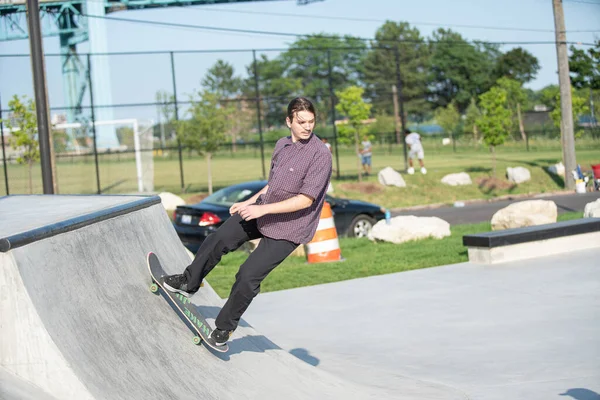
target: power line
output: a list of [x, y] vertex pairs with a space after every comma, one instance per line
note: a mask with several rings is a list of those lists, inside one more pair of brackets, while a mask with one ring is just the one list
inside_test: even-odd
[[[340, 38], [336, 35], [308, 34], [300, 34], [296, 33], [267, 31], [217, 27], [198, 25], [157, 21], [141, 20], [116, 17], [90, 15], [86, 14], [81, 14], [85, 17], [132, 23], [147, 24], [158, 26], [195, 29], [222, 32], [234, 32], [246, 34], [255, 34], [275, 36], [294, 37], [332, 38]], [[474, 43], [482, 44], [495, 45], [553, 45], [557, 43], [554, 41], [533, 41], [511, 42], [498, 42], [474, 41]], [[402, 39], [402, 40], [384, 40], [376, 40], [384, 43], [424, 43], [424, 41]], [[463, 42], [455, 41], [430, 41], [430, 43], [457, 44], [464, 44], [462, 43], [473, 44], [467, 41]], [[365, 41], [376, 41], [375, 38], [370, 38], [352, 37], [355, 39]], [[571, 42], [567, 44], [573, 44], [594, 46], [594, 44], [578, 42]]]
[[563, 0], [563, 2], [574, 3], [588, 4], [593, 5], [600, 5], [600, 2], [596, 2], [581, 0]]

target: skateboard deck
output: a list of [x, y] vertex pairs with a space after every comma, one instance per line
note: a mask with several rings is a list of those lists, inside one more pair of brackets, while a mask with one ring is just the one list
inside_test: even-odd
[[211, 348], [219, 352], [228, 352], [228, 345], [218, 346], [210, 337], [212, 330], [204, 317], [200, 314], [195, 306], [189, 298], [180, 293], [175, 293], [168, 290], [163, 286], [164, 277], [167, 275], [163, 268], [156, 254], [149, 252], [147, 258], [147, 263], [152, 279], [152, 283], [150, 287], [150, 291], [158, 295], [160, 291], [164, 296], [169, 301], [179, 310], [179, 314], [183, 317], [197, 334], [192, 341], [198, 346], [202, 341]]

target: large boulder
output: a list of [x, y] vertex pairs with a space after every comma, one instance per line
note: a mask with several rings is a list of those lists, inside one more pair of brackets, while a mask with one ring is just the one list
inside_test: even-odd
[[588, 203], [585, 207], [584, 210], [584, 218], [600, 218], [600, 199], [597, 199], [596, 201]]
[[158, 195], [161, 199], [161, 202], [164, 208], [169, 211], [170, 210], [175, 210], [177, 206], [184, 205], [186, 204], [184, 200], [180, 197], [171, 193], [167, 192], [163, 192]]
[[437, 217], [396, 216], [398, 217], [391, 218], [389, 226], [384, 219], [376, 223], [373, 227], [369, 235], [369, 239], [391, 242], [397, 244], [409, 241], [423, 239], [428, 237], [439, 239], [450, 235], [450, 224], [447, 222]]
[[528, 181], [532, 178], [530, 172], [527, 168], [521, 167], [513, 167], [515, 168], [507, 167], [507, 176], [509, 181], [518, 184]]
[[400, 173], [399, 173], [390, 167], [386, 167], [385, 169], [381, 170], [378, 174], [378, 178], [379, 182], [383, 185], [390, 186], [402, 187], [406, 187], [406, 184]]
[[470, 177], [469, 174], [465, 172], [449, 174], [440, 179], [442, 183], [452, 186], [467, 185], [473, 184]]
[[556, 164], [549, 167], [548, 166], [548, 171], [553, 174], [555, 175], [562, 176], [564, 177], [565, 173], [565, 168], [562, 162], [560, 162]]
[[553, 201], [545, 200], [528, 200], [511, 204], [495, 213], [491, 219], [492, 230], [499, 230], [524, 227], [544, 224], [555, 223], [557, 219], [557, 206]]

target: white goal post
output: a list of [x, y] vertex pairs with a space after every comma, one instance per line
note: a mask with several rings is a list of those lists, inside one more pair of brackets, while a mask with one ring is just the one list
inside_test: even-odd
[[[145, 120], [142, 125], [137, 119], [121, 119], [118, 120], [95, 121], [93, 126], [112, 126], [116, 128], [123, 127], [130, 127], [133, 132], [134, 146], [136, 165], [138, 192], [154, 192], [154, 186], [153, 149], [153, 120]], [[90, 128], [92, 124], [71, 123], [52, 124], [52, 130], [80, 129], [83, 127]], [[81, 148], [75, 139], [73, 143], [76, 152], [81, 152]], [[99, 152], [106, 153], [107, 149], [97, 149]]]

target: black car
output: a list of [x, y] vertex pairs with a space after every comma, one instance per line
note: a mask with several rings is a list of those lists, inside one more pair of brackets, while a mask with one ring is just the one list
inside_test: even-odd
[[[178, 206], [173, 215], [173, 225], [183, 244], [191, 251], [195, 253], [205, 238], [216, 230], [230, 216], [229, 209], [234, 203], [244, 201], [253, 196], [266, 185], [268, 181], [253, 181], [230, 186], [222, 189], [207, 197], [197, 204], [192, 205]], [[335, 225], [339, 236], [356, 237], [365, 237], [377, 221], [385, 218], [385, 209], [377, 205], [361, 201], [337, 198], [327, 195], [326, 200], [331, 206], [334, 216]]]

